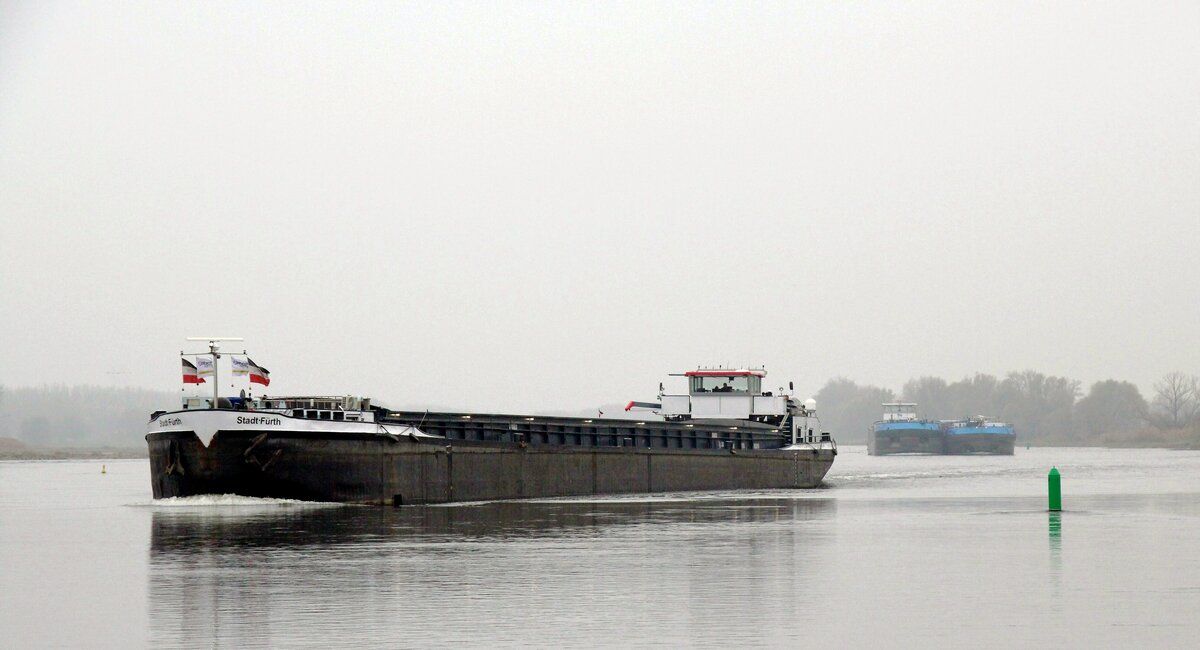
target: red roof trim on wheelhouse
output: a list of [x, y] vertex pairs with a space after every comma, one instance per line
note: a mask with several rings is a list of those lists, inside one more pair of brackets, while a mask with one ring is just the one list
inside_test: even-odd
[[716, 370], [706, 369], [704, 370], [689, 371], [683, 374], [689, 377], [723, 377], [752, 376], [765, 377], [766, 373], [764, 370], [749, 370], [745, 369], [737, 370]]

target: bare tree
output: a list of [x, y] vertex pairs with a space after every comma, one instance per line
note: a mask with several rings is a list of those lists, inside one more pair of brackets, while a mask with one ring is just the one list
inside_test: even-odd
[[956, 417], [959, 413], [953, 413], [950, 407], [947, 392], [947, 382], [940, 377], [925, 376], [911, 379], [903, 385], [902, 396], [904, 400], [917, 403], [921, 416], [932, 419]]
[[865, 441], [867, 430], [875, 420], [880, 419], [881, 403], [895, 401], [895, 396], [891, 390], [869, 385], [860, 386], [851, 380], [839, 377], [828, 381], [824, 387], [814, 396], [817, 402], [823, 428], [832, 432], [837, 439], [859, 444]]
[[1161, 426], [1171, 428], [1182, 428], [1196, 419], [1200, 396], [1200, 379], [1193, 375], [1188, 375], [1177, 370], [1164, 375], [1162, 379], [1155, 384], [1155, 396], [1153, 402], [1154, 409]]
[[1080, 382], [1066, 377], [1048, 376], [1032, 370], [1011, 373], [997, 386], [995, 402], [999, 408], [998, 416], [1014, 425], [1022, 438], [1065, 437], [1075, 430], [1071, 420], [1075, 402], [1080, 393]]

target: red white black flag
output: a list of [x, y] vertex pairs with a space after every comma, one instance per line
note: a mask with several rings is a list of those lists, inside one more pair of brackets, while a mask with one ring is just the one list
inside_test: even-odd
[[255, 362], [247, 356], [247, 360], [249, 367], [249, 381], [252, 383], [257, 383], [266, 386], [270, 384], [269, 371], [255, 363]]
[[205, 383], [205, 379], [199, 376], [197, 368], [195, 365], [186, 359], [181, 359], [182, 363], [183, 379], [183, 383], [188, 384], [198, 384]]

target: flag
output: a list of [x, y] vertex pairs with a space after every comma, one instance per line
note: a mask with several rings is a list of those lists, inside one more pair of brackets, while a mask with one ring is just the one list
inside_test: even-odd
[[240, 359], [236, 357], [230, 357], [232, 364], [232, 374], [237, 376], [250, 374], [250, 364], [245, 360]]
[[198, 368], [198, 375], [201, 376], [214, 375], [214, 365], [212, 357], [205, 357], [201, 356], [196, 358], [196, 368]]
[[257, 383], [268, 387], [270, 382], [269, 375], [269, 371], [263, 367], [259, 366], [248, 357], [246, 358], [249, 368], [249, 381], [252, 383]]
[[182, 363], [183, 377], [183, 383], [188, 384], [196, 384], [205, 383], [205, 379], [198, 376], [197, 367], [186, 359], [181, 359]]

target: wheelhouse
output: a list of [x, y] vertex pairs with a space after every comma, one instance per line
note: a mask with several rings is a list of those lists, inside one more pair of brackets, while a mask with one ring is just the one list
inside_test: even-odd
[[700, 395], [710, 393], [732, 393], [746, 395], [758, 395], [762, 393], [762, 380], [766, 373], [762, 370], [698, 370], [684, 373], [689, 381], [689, 395]]
[[883, 403], [883, 422], [909, 422], [919, 420], [916, 411], [917, 403], [893, 402], [891, 403]]
[[688, 391], [686, 395], [660, 394], [661, 405], [659, 413], [668, 419], [689, 419], [693, 418], [758, 420], [763, 421], [780, 420], [789, 413], [789, 398], [785, 395], [776, 395], [762, 390], [762, 383], [767, 371], [763, 369], [739, 369], [701, 368], [678, 375], [687, 378]]

